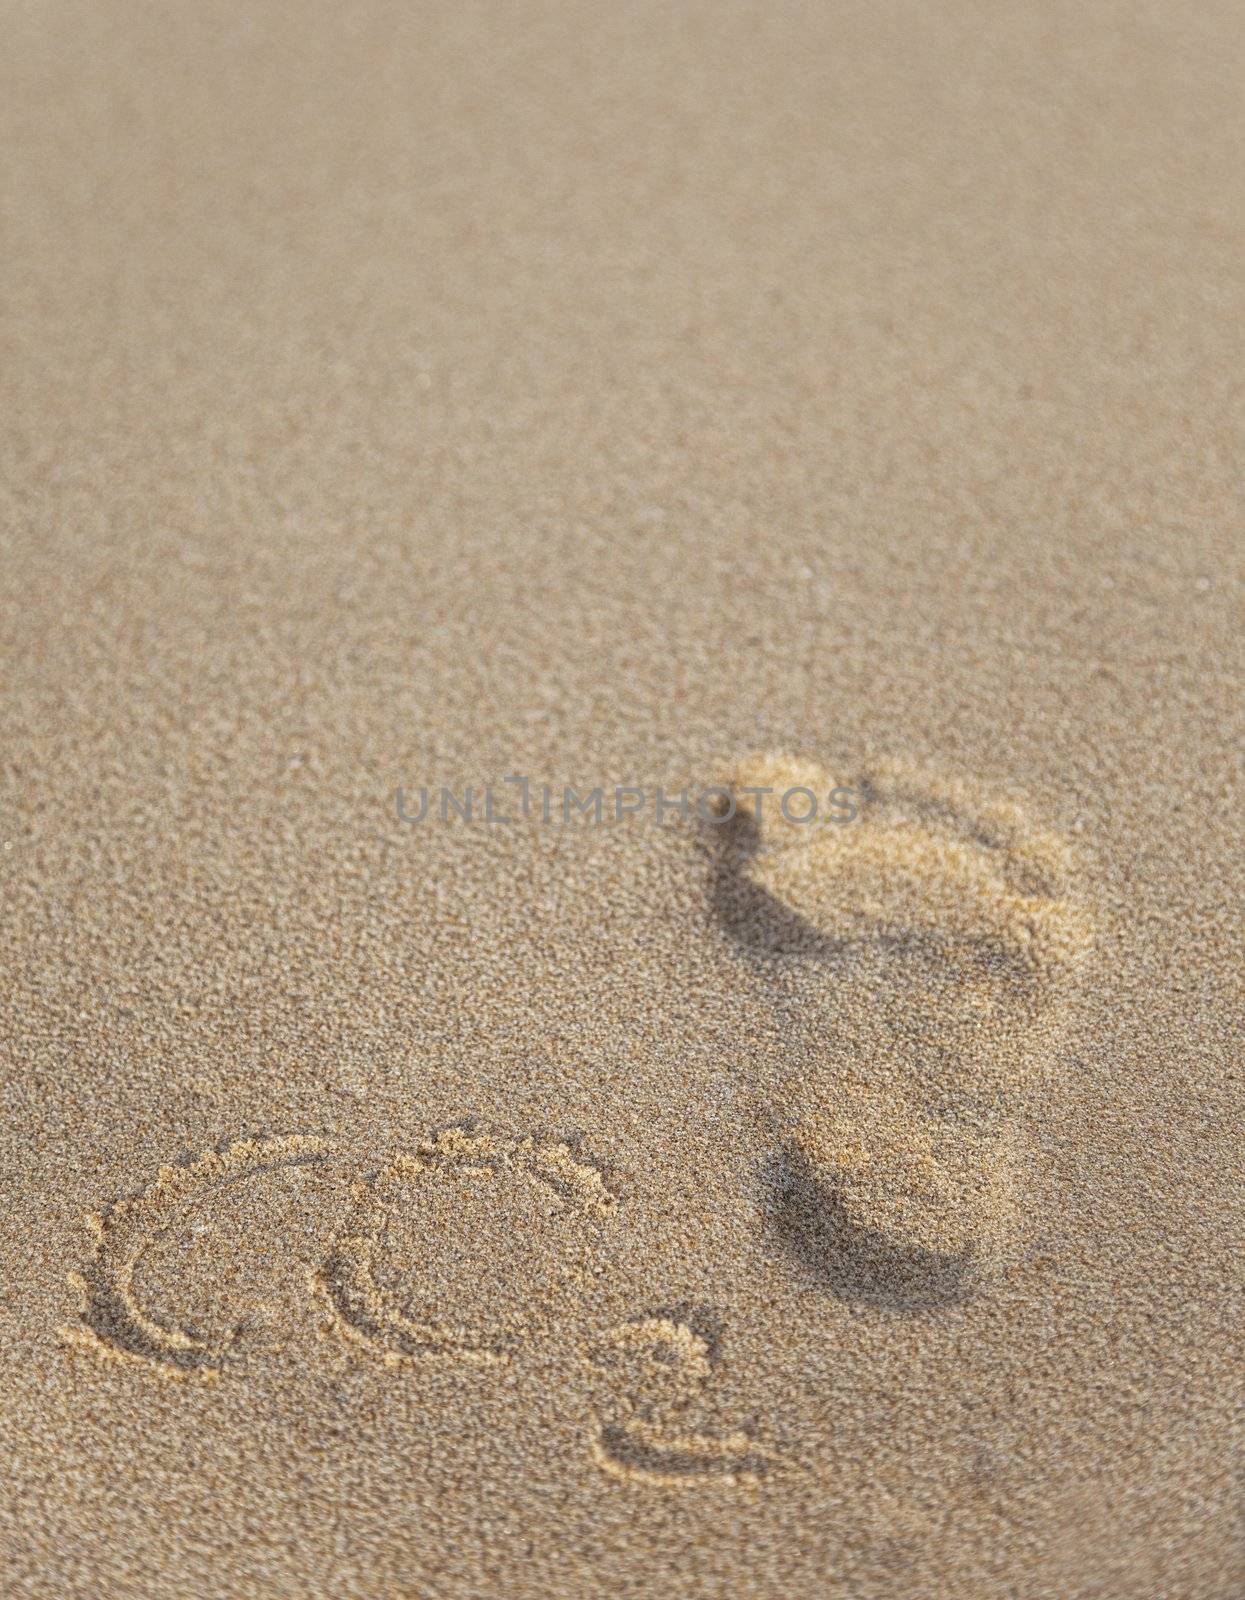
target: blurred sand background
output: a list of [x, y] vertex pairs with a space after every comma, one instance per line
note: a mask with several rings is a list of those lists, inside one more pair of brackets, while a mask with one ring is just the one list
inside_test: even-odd
[[[1241, 1514], [1242, 491], [1245, 348], [1245, 45], [1238, 6], [797, 3], [86, 5], [4, 0], [0, 73], [3, 642], [0, 1590], [15, 1597], [889, 1596], [1229, 1600], [1245, 1591]], [[772, 1094], [787, 1051], [834, 1065], [837, 1035], [796, 1029], [721, 921], [704, 827], [397, 824], [394, 786], [532, 781], [704, 787], [753, 752], [806, 756], [844, 784], [886, 760], [1003, 798], [1071, 845], [1093, 944], [1040, 1072], [1017, 1103], [1019, 1213], [990, 1281], [960, 1296], [871, 1298], [787, 1245], [774, 1215]], [[679, 1423], [698, 1437], [753, 1439], [765, 1471], [611, 1472], [601, 1455], [633, 1392], [591, 1358], [605, 1330], [636, 1324], [680, 1348], [698, 1383]], [[514, 1358], [438, 1359], [345, 1336], [323, 1294], [330, 1251], [359, 1252], [381, 1206], [389, 1292], [462, 1327], [537, 1328]], [[401, 1157], [471, 1118], [495, 1165], [411, 1173]], [[142, 1307], [125, 1352], [90, 1346], [90, 1293]], [[574, 1176], [552, 1204], [530, 1169], [543, 1160]]]

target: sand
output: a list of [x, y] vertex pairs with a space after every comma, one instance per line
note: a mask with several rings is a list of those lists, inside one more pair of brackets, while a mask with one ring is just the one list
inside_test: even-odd
[[[3, 782], [0, 1593], [15, 1600], [901, 1597], [905, 1600], [1237, 1600], [1245, 1591], [1242, 1521], [1242, 918], [1245, 212], [1241, 21], [1236, 7], [792, 4], [92, 6], [11, 0], [0, 54]], [[474, 791], [472, 820], [438, 810], [440, 788]], [[774, 805], [790, 789], [818, 802], [807, 824]], [[559, 817], [566, 786], [606, 805]]]

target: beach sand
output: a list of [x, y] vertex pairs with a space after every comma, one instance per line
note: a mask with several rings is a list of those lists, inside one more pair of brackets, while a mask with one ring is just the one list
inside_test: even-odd
[[[0, 847], [4, 1118], [0, 1123], [0, 1593], [15, 1600], [901, 1597], [905, 1600], [1235, 1600], [1245, 1592], [1242, 1534], [1242, 927], [1245, 171], [1240, 15], [1234, 6], [676, 4], [71, 6], [10, 0], [0, 61], [3, 765]], [[606, 814], [560, 816], [563, 792], [601, 786]], [[806, 824], [776, 803], [799, 788], [820, 805]], [[439, 802], [474, 789], [470, 822]]]

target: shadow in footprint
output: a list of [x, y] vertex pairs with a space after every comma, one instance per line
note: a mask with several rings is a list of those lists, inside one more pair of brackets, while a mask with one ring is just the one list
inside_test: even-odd
[[820, 934], [816, 928], [748, 876], [747, 865], [761, 850], [761, 830], [754, 814], [742, 810], [714, 826], [709, 847], [710, 903], [720, 925], [742, 956], [763, 969], [771, 958], [789, 956], [827, 960], [841, 953], [843, 945]]
[[762, 1174], [764, 1208], [774, 1233], [788, 1255], [825, 1290], [843, 1301], [877, 1306], [890, 1311], [916, 1312], [956, 1305], [971, 1293], [971, 1263], [967, 1254], [945, 1254], [900, 1245], [880, 1231], [853, 1223], [840, 1196], [816, 1178], [803, 1154], [790, 1144], [768, 1163]]
[[[741, 810], [715, 826], [707, 846], [710, 905], [719, 924], [739, 956], [758, 974], [765, 977], [804, 966], [828, 965], [841, 960], [853, 949], [852, 937], [832, 938], [758, 882], [750, 873], [750, 865], [762, 855], [763, 840], [758, 820], [751, 812]], [[873, 945], [894, 955], [938, 953], [938, 940], [914, 930], [897, 927], [879, 927], [871, 931]], [[1004, 952], [991, 950], [981, 964], [1010, 974], [1014, 967]]]

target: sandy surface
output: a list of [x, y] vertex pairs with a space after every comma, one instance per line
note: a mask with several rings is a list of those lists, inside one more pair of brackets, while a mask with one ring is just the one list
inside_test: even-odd
[[[1245, 348], [1245, 54], [1236, 6], [1004, 4], [69, 5], [8, 0], [0, 68], [3, 645], [0, 1591], [7, 1597], [576, 1597], [791, 1596], [1233, 1600], [1245, 1591], [1242, 1551], [1242, 492]], [[734, 786], [734, 817], [401, 822], [393, 793], [502, 782], [586, 789]], [[745, 788], [850, 789], [852, 818], [790, 824]]]

